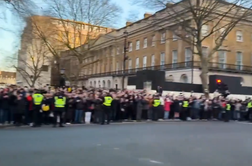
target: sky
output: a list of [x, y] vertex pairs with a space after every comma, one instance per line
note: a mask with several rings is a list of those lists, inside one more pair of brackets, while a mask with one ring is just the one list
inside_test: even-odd
[[[5, 18], [4, 20], [0, 18], [0, 70], [10, 70], [10, 66], [7, 62], [8, 57], [13, 56], [18, 51], [19, 47], [20, 35], [22, 30], [24, 26], [17, 18], [17, 17], [12, 14], [11, 11], [6, 8], [0, 7], [0, 11], [3, 11]], [[121, 15], [121, 19], [118, 23], [117, 27], [119, 28], [125, 26], [126, 21], [128, 21], [128, 18], [133, 14], [131, 13], [136, 13], [137, 20], [143, 18], [144, 13], [147, 12], [151, 12], [141, 8], [138, 7], [140, 6], [135, 6], [130, 3], [129, 0], [112, 0], [112, 1], [120, 6], [123, 10]], [[8, 31], [5, 30], [7, 29]]]

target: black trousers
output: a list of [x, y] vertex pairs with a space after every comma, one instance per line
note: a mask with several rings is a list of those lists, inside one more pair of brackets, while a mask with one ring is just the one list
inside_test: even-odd
[[43, 111], [43, 123], [45, 124], [49, 124], [50, 123], [50, 119], [49, 114], [50, 116], [50, 111]]
[[107, 118], [107, 124], [111, 123], [110, 122], [111, 114], [111, 107], [109, 106], [104, 106], [104, 104], [101, 112], [100, 123], [103, 125], [105, 122], [105, 118]]
[[152, 107], [152, 119], [153, 121], [157, 121], [158, 119], [159, 112], [159, 110], [160, 112], [159, 107]]
[[54, 114], [54, 126], [58, 125], [57, 124], [57, 120], [59, 116], [59, 126], [62, 126], [63, 120], [63, 116], [62, 118], [63, 112], [62, 110], [57, 110], [59, 109], [55, 110], [53, 114]]
[[15, 113], [14, 116], [14, 120], [16, 125], [21, 125], [22, 124], [22, 120], [23, 114], [21, 113]]
[[41, 124], [41, 120], [40, 113], [41, 105], [37, 106], [34, 106], [33, 115], [33, 126], [40, 126]]
[[231, 116], [230, 113], [232, 111], [225, 111], [225, 116], [224, 114], [225, 119], [224, 117], [225, 121], [224, 119], [225, 122], [229, 122]]

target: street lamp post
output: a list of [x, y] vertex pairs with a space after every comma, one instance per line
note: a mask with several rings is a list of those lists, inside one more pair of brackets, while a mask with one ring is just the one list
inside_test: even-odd
[[127, 55], [128, 47], [127, 38], [128, 40], [128, 32], [125, 30], [123, 34], [124, 36], [124, 48], [123, 63], [123, 68], [122, 83], [122, 91], [125, 87], [123, 86], [125, 86], [124, 84], [125, 80], [124, 82], [125, 78], [125, 74], [126, 64], [126, 60], [128, 59]]
[[65, 80], [64, 76], [65, 72], [65, 69], [60, 69], [60, 78], [59, 83], [60, 87], [66, 86], [65, 85]]

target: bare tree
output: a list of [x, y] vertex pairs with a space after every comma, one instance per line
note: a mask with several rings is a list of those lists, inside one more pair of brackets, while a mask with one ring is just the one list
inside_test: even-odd
[[139, 12], [135, 10], [132, 10], [128, 13], [130, 13], [127, 18], [127, 21], [132, 22], [137, 22], [135, 21], [139, 20]]
[[29, 46], [27, 46], [27, 51], [25, 55], [21, 52], [19, 52], [19, 56], [10, 58], [12, 62], [12, 67], [16, 69], [16, 70], [25, 81], [30, 87], [34, 87], [36, 85], [35, 84], [39, 83], [39, 78], [40, 78], [43, 71], [47, 71], [48, 69], [48, 65], [50, 61], [50, 59], [48, 56], [49, 53], [45, 45], [37, 40], [33, 40], [32, 44], [29, 44]]
[[[134, 2], [145, 6], [151, 8], [164, 9], [159, 12], [152, 18], [150, 22], [151, 24], [161, 26], [168, 30], [172, 31], [177, 37], [179, 39], [189, 44], [193, 47], [192, 51], [193, 55], [199, 56], [201, 68], [201, 72], [200, 76], [202, 83], [204, 92], [207, 97], [209, 93], [208, 90], [208, 81], [209, 63], [215, 53], [220, 50], [223, 50], [223, 43], [230, 32], [237, 26], [241, 23], [246, 21], [251, 23], [251, 18], [252, 14], [251, 10], [252, 4], [250, 0], [231, 0], [227, 1], [223, 0], [183, 0], [179, 2], [174, 0], [151, 0], [147, 3], [144, 1], [137, 1], [133, 0]], [[213, 38], [214, 42], [213, 47], [207, 49], [207, 51], [203, 49], [204, 44], [209, 38]], [[168, 20], [175, 25], [166, 27], [161, 22], [165, 23]], [[208, 29], [204, 28], [207, 27]]]
[[7, 4], [11, 6], [12, 7], [11, 10], [17, 14], [21, 16], [27, 16], [27, 14], [29, 14], [35, 11], [37, 7], [37, 6], [34, 0], [0, 0]]
[[86, 62], [94, 56], [90, 54], [91, 47], [92, 49], [94, 39], [98, 37], [100, 34], [104, 34], [109, 32], [113, 29], [104, 27], [105, 26], [113, 25], [118, 17], [120, 10], [121, 9], [110, 1], [112, 0], [48, 0], [47, 2], [50, 9], [46, 13], [50, 16], [54, 16], [54, 18], [48, 17], [49, 19], [43, 21], [44, 23], [39, 19], [29, 18], [33, 28], [33, 32], [37, 38], [41, 39], [50, 52], [57, 64], [58, 71], [62, 67], [64, 67], [64, 64], [60, 64], [61, 54], [62, 51], [69, 50], [68, 58], [70, 57], [75, 59], [77, 61], [75, 69], [75, 72], [68, 76], [67, 75], [67, 79], [74, 81], [78, 80], [81, 73], [82, 69], [88, 67], [100, 60], [98, 59]]

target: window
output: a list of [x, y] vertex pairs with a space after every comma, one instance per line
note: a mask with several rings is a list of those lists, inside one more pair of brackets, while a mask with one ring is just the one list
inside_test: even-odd
[[207, 57], [208, 55], [208, 47], [202, 47], [202, 53], [204, 57]]
[[173, 50], [172, 53], [172, 67], [175, 68], [177, 67], [178, 59], [178, 57], [177, 52], [178, 54], [177, 50]]
[[202, 36], [207, 36], [208, 34], [208, 25], [203, 25], [201, 30]]
[[152, 55], [151, 58], [151, 62], [152, 70], [154, 70], [155, 62], [155, 55]]
[[132, 60], [130, 58], [128, 61], [128, 68], [129, 74], [131, 72], [132, 66]]
[[120, 50], [119, 46], [118, 48], [117, 46], [117, 56], [119, 54]]
[[116, 62], [116, 73], [118, 73], [119, 69], [119, 62]]
[[143, 70], [145, 70], [147, 65], [147, 56], [144, 56], [143, 59]]
[[242, 64], [243, 57], [242, 52], [237, 52], [236, 59], [236, 63], [237, 67], [235, 68], [238, 70], [242, 70], [242, 68], [243, 62]]
[[136, 72], [138, 70], [139, 66], [139, 58], [136, 58], [135, 66]]
[[166, 35], [167, 34], [163, 33], [161, 35], [161, 43], [165, 43], [166, 39]]
[[140, 48], [140, 41], [138, 39], [136, 42], [136, 50], [139, 50]]
[[174, 31], [173, 34], [173, 41], [175, 41], [179, 39], [179, 38], [175, 33]]
[[242, 42], [243, 40], [243, 36], [242, 31], [236, 31], [236, 37], [238, 42]]
[[132, 42], [129, 42], [129, 52], [133, 51], [132, 50], [133, 45]]
[[47, 65], [42, 65], [41, 70], [42, 71], [47, 72], [49, 70], [49, 66]]
[[226, 51], [218, 51], [218, 58], [219, 68], [224, 69], [226, 68]]
[[[223, 36], [226, 32], [225, 33], [225, 28], [221, 28], [220, 31], [220, 36], [223, 37]], [[227, 39], [227, 37], [226, 35], [224, 39]]]
[[152, 37], [152, 46], [155, 46], [156, 40], [155, 42], [156, 38], [154, 34]]
[[185, 67], [189, 67], [192, 62], [191, 63], [192, 59], [192, 52], [190, 48], [186, 48], [185, 51]]
[[165, 54], [163, 51], [160, 55], [160, 69], [163, 70], [165, 69]]
[[186, 74], [182, 74], [180, 80], [180, 82], [184, 83], [188, 83], [188, 78]]
[[143, 48], [147, 48], [147, 38], [144, 38], [144, 43]]
[[170, 76], [166, 76], [165, 80], [168, 82], [173, 82], [174, 80], [173, 75], [168, 75]]

